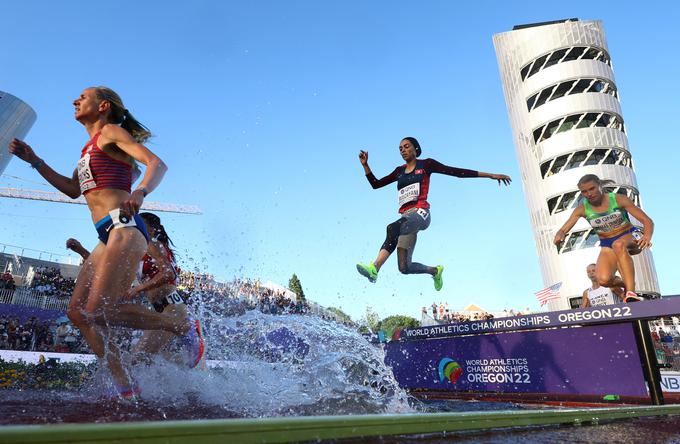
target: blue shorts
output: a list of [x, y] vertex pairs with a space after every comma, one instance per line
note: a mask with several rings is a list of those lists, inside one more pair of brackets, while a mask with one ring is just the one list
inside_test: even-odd
[[145, 224], [142, 218], [137, 213], [131, 219], [128, 217], [120, 215], [120, 209], [116, 209], [111, 211], [110, 211], [108, 215], [95, 223], [95, 227], [98, 233], [98, 237], [102, 243], [107, 244], [109, 238], [109, 234], [112, 229], [128, 227], [133, 227], [139, 230], [144, 236], [148, 243], [149, 238]]
[[612, 248], [613, 243], [618, 239], [622, 237], [635, 231], [636, 231], [636, 227], [631, 227], [630, 229], [620, 234], [610, 238], [601, 238], [600, 241], [600, 247]]

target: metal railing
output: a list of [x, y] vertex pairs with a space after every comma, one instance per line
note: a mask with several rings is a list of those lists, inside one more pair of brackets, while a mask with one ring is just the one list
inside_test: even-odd
[[69, 299], [63, 299], [52, 295], [48, 295], [28, 289], [22, 288], [18, 288], [13, 290], [6, 289], [0, 290], [0, 303], [26, 306], [52, 310], [66, 310], [68, 305]]

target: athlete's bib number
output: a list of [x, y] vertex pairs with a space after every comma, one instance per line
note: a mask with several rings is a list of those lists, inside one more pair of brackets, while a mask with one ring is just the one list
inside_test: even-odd
[[96, 183], [93, 175], [90, 168], [90, 157], [89, 153], [83, 156], [78, 162], [77, 166], [78, 176], [81, 192], [84, 192], [88, 190], [96, 187]]
[[174, 292], [169, 295], [166, 298], [168, 302], [168, 303], [175, 304], [179, 304], [183, 303], [183, 301], [181, 297], [177, 292]]
[[411, 184], [402, 188], [398, 190], [398, 196], [399, 206], [402, 206], [407, 203], [413, 201], [417, 200], [420, 194], [420, 182], [415, 183]]

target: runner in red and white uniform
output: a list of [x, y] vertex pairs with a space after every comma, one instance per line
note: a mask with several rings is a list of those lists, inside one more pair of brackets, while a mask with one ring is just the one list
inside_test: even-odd
[[388, 225], [386, 238], [375, 261], [368, 264], [357, 264], [357, 270], [371, 282], [376, 282], [379, 269], [397, 248], [399, 270], [405, 274], [430, 274], [434, 279], [435, 290], [440, 290], [443, 284], [442, 279], [443, 266], [432, 267], [412, 262], [412, 256], [416, 241], [416, 233], [429, 227], [430, 221], [430, 205], [427, 200], [431, 173], [437, 173], [464, 178], [482, 177], [497, 180], [499, 184], [509, 185], [511, 181], [508, 175], [487, 173], [447, 166], [440, 163], [433, 159], [418, 159], [422, 150], [417, 140], [412, 137], [405, 137], [399, 145], [400, 154], [406, 163], [398, 167], [390, 174], [380, 179], [375, 178], [368, 164], [368, 152], [360, 150], [359, 157], [370, 185], [375, 189], [397, 182], [400, 219]]
[[[137, 264], [147, 250], [146, 228], [137, 213], [145, 197], [159, 185], [167, 169], [162, 160], [142, 144], [152, 135], [125, 107], [119, 95], [107, 87], [91, 87], [84, 90], [74, 102], [75, 117], [86, 129], [89, 140], [82, 152], [76, 168], [71, 177], [61, 175], [48, 166], [25, 142], [15, 139], [10, 142], [9, 151], [30, 164], [51, 184], [66, 195], [75, 199], [82, 194], [86, 200], [101, 241], [82, 266], [67, 312], [72, 323], [78, 327], [92, 350], [98, 357], [105, 358], [116, 384], [118, 393], [123, 397], [134, 397], [138, 389], [121, 365], [117, 347], [111, 342], [105, 343], [109, 324], [139, 329], [166, 330], [183, 337], [188, 348], [192, 349], [199, 360], [203, 349], [203, 340], [200, 336], [200, 329], [196, 321], [187, 321], [179, 326], [168, 318], [137, 305], [121, 303], [121, 299], [133, 281]], [[131, 190], [133, 165], [136, 161], [146, 165], [145, 173], [135, 190]]]

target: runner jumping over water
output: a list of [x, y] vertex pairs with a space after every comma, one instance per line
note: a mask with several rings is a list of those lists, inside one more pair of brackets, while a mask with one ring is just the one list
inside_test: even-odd
[[[577, 186], [585, 200], [573, 212], [567, 221], [557, 232], [554, 238], [554, 244], [558, 246], [565, 240], [567, 234], [581, 217], [585, 218], [599, 237], [601, 250], [596, 263], [596, 274], [599, 285], [611, 288], [619, 287], [625, 290], [624, 302], [633, 302], [642, 300], [635, 292], [635, 270], [631, 255], [639, 254], [644, 248], [651, 247], [651, 239], [655, 225], [649, 216], [626, 196], [612, 192], [604, 193], [602, 188], [603, 182], [599, 177], [593, 174], [587, 174], [580, 179]], [[643, 224], [642, 235], [631, 223], [628, 213]], [[621, 278], [614, 276], [617, 270], [621, 273]]]
[[[167, 317], [138, 305], [121, 303], [121, 299], [130, 287], [139, 261], [146, 252], [148, 237], [144, 223], [137, 213], [145, 197], [158, 186], [167, 168], [164, 163], [143, 144], [151, 135], [147, 128], [137, 121], [124, 106], [119, 95], [107, 87], [92, 87], [84, 90], [74, 102], [75, 117], [85, 128], [90, 138], [83, 149], [75, 171], [71, 177], [60, 175], [47, 165], [25, 142], [15, 139], [10, 144], [10, 152], [30, 164], [51, 184], [65, 194], [74, 199], [82, 194], [87, 202], [100, 242], [82, 266], [67, 312], [68, 317], [81, 331], [92, 351], [100, 358], [105, 358], [116, 384], [118, 395], [125, 398], [134, 397], [139, 390], [121, 365], [118, 351], [113, 342], [107, 340], [109, 324], [145, 330], [165, 330], [181, 337], [194, 356], [196, 365], [205, 349], [197, 320], [187, 320], [179, 325]], [[133, 165], [136, 161], [146, 164], [146, 171], [138, 187], [131, 191]]]
[[357, 263], [357, 270], [371, 282], [376, 282], [379, 270], [392, 253], [397, 249], [399, 271], [405, 274], [429, 274], [433, 277], [435, 290], [441, 290], [443, 283], [442, 278], [443, 266], [432, 267], [411, 261], [417, 238], [417, 232], [428, 228], [430, 224], [430, 206], [427, 200], [431, 173], [437, 173], [464, 178], [482, 177], [497, 180], [499, 184], [509, 185], [512, 179], [508, 176], [446, 166], [433, 159], [418, 159], [422, 150], [417, 140], [412, 137], [405, 137], [399, 145], [400, 153], [406, 164], [399, 166], [390, 174], [380, 179], [376, 178], [368, 165], [368, 152], [360, 150], [359, 159], [364, 168], [367, 180], [375, 190], [397, 181], [400, 219], [388, 225], [386, 238], [374, 262], [367, 264]]
[[[185, 298], [177, 291], [178, 270], [175, 260], [175, 255], [171, 247], [173, 244], [158, 216], [152, 213], [145, 212], [140, 214], [146, 225], [150, 239], [147, 252], [140, 262], [137, 272], [137, 277], [139, 284], [129, 289], [123, 300], [131, 301], [142, 295], [156, 311], [171, 318], [177, 323], [182, 324], [188, 316]], [[145, 330], [142, 336], [133, 350], [147, 355], [161, 353], [174, 337], [172, 333], [165, 331]], [[77, 239], [67, 239], [66, 246], [86, 259], [91, 254]], [[176, 362], [176, 354], [164, 353], [165, 359]]]

